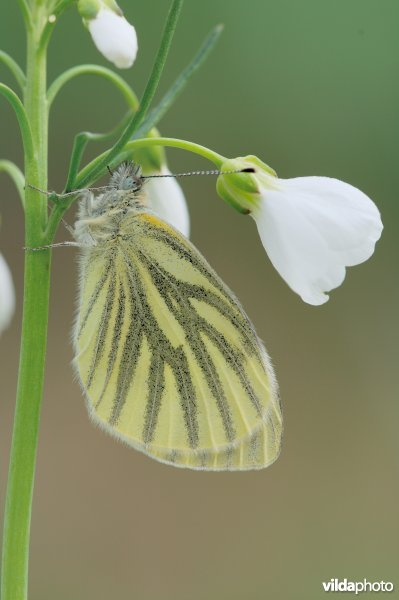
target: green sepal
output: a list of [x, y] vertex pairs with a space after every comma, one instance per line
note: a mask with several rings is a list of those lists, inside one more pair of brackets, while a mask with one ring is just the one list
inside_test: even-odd
[[95, 18], [101, 8], [106, 8], [114, 12], [119, 16], [123, 16], [123, 12], [116, 2], [113, 0], [78, 0], [78, 9], [79, 13], [84, 20], [89, 21]]
[[[270, 167], [255, 156], [251, 155], [248, 156], [225, 160], [221, 166], [221, 171], [226, 173], [219, 176], [217, 182], [217, 191], [220, 197], [232, 206], [236, 210], [242, 214], [249, 214], [258, 203], [260, 198], [262, 173], [277, 177], [276, 172]], [[240, 171], [246, 169], [254, 169], [253, 173], [244, 172], [228, 173], [231, 171]]]
[[247, 167], [255, 166], [255, 168], [258, 167], [262, 170], [265, 171], [272, 176], [277, 178], [277, 174], [275, 170], [265, 163], [258, 158], [257, 156], [253, 155], [249, 155], [246, 157], [240, 158], [239, 160], [245, 161], [249, 163]]
[[[228, 175], [226, 176], [219, 176], [217, 180], [216, 187], [218, 195], [224, 200], [231, 206], [240, 213], [247, 215], [252, 211], [247, 207], [243, 206], [242, 203], [237, 200], [235, 195], [228, 184], [221, 177], [232, 177], [232, 175]], [[250, 204], [250, 198], [248, 203]]]
[[[256, 179], [252, 173], [234, 173], [219, 176], [224, 178], [228, 181], [230, 186], [235, 187], [245, 193], [251, 193], [249, 194], [257, 193], [259, 189]], [[221, 167], [221, 172], [239, 171], [247, 167], [249, 165], [243, 165], [243, 160], [239, 158], [237, 159], [230, 159], [224, 162]]]
[[98, 0], [78, 0], [78, 11], [82, 18], [86, 21], [90, 21], [96, 17], [101, 7], [101, 2]]

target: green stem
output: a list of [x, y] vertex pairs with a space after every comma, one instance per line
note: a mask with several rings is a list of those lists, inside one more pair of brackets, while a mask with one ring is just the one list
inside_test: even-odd
[[[26, 252], [21, 350], [16, 404], [5, 510], [1, 587], [3, 600], [26, 600], [28, 584], [28, 565], [31, 511], [41, 402], [43, 390], [50, 280], [50, 251], [37, 252]], [[39, 25], [43, 21], [39, 6], [32, 19], [35, 29], [28, 30], [27, 49], [27, 82], [25, 100], [26, 115], [31, 125], [34, 151], [33, 156], [25, 153], [25, 169], [27, 182], [45, 189], [47, 185], [47, 116], [46, 103], [46, 51], [39, 48], [38, 40], [41, 33]], [[42, 244], [43, 230], [47, 219], [46, 200], [28, 187], [25, 196], [26, 225], [25, 230], [25, 246], [34, 247]]]
[[[152, 146], [160, 146], [177, 148], [197, 154], [210, 161], [220, 168], [226, 158], [204, 146], [195, 143], [180, 139], [159, 137], [160, 138], [145, 138], [130, 141], [125, 147], [123, 151], [110, 163], [105, 160], [105, 165], [100, 172], [100, 175], [105, 174], [107, 164], [112, 168], [124, 160], [128, 160], [131, 156], [132, 152], [140, 148]], [[90, 173], [98, 171], [98, 165], [104, 165], [104, 160], [109, 154], [108, 150], [92, 161], [81, 170], [76, 180], [76, 189], [80, 189], [86, 185], [90, 185], [96, 180], [91, 178]]]
[[12, 89], [5, 85], [0, 83], [0, 94], [4, 96], [12, 107], [17, 118], [23, 142], [25, 158], [29, 161], [34, 161], [34, 148], [31, 128], [27, 114], [23, 104], [17, 95]]
[[135, 114], [124, 132], [114, 145], [102, 159], [96, 165], [96, 170], [90, 173], [87, 180], [80, 181], [82, 187], [87, 185], [89, 179], [93, 180], [109, 165], [113, 162], [115, 158], [124, 148], [133, 134], [143, 121], [145, 117], [156, 92], [165, 64], [170, 48], [184, 0], [173, 0], [165, 26], [161, 42], [154, 65], [141, 100], [139, 109]]
[[46, 49], [47, 47], [54, 28], [59, 17], [66, 8], [73, 5], [76, 0], [61, 0], [54, 5], [51, 13], [55, 20], [47, 20], [46, 24], [43, 29], [41, 36], [38, 40], [38, 46], [42, 49]]
[[131, 118], [131, 113], [129, 112], [114, 129], [106, 133], [81, 132], [75, 136], [73, 146], [65, 191], [68, 192], [75, 189], [75, 182], [78, 172], [84, 151], [89, 141], [102, 142], [110, 141], [122, 132]]
[[76, 0], [60, 0], [57, 2], [55, 2], [55, 5], [53, 9], [52, 13], [57, 16], [63, 12], [67, 7], [72, 5], [75, 1]]
[[130, 108], [137, 111], [139, 103], [136, 96], [127, 82], [121, 77], [110, 69], [97, 65], [86, 64], [74, 67], [62, 73], [51, 85], [48, 90], [47, 96], [49, 109], [58, 93], [65, 84], [76, 77], [89, 74], [102, 76], [112, 82], [119, 90], [122, 94]]
[[22, 92], [24, 91], [26, 80], [25, 74], [21, 68], [18, 64], [10, 55], [5, 52], [0, 50], [0, 61], [4, 63], [8, 68], [14, 76], [15, 80], [16, 80]]
[[[25, 171], [26, 175], [26, 182], [41, 189], [47, 189], [48, 142], [48, 121], [46, 68], [47, 64], [47, 57], [46, 48], [42, 49], [38, 46], [35, 35], [28, 35], [27, 64], [27, 83], [25, 97], [25, 105], [31, 128], [35, 149], [35, 156], [33, 160], [27, 160]], [[42, 195], [27, 187], [26, 194], [26, 208], [27, 212], [26, 219], [27, 230], [26, 231], [28, 246], [32, 246], [38, 241], [34, 238], [45, 229], [47, 222], [47, 199]]]
[[18, 0], [19, 5], [24, 19], [25, 25], [28, 31], [31, 27], [31, 12], [27, 2], [27, 0]]
[[2, 577], [2, 600], [26, 600], [27, 596], [30, 526], [33, 487], [40, 413], [43, 384], [47, 326], [50, 262], [50, 255], [48, 251], [25, 254], [25, 286], [19, 379], [8, 480], [4, 527]]
[[148, 138], [133, 140], [127, 144], [125, 152], [121, 160], [126, 160], [131, 154], [135, 150], [139, 147], [157, 146], [161, 146], [181, 149], [198, 155], [214, 163], [217, 168], [220, 168], [227, 159], [222, 155], [202, 145], [192, 142], [180, 139], [172, 138], [160, 137], [158, 138]]
[[24, 193], [25, 179], [23, 174], [19, 168], [12, 162], [8, 160], [0, 160], [0, 172], [6, 172], [10, 177], [14, 183], [16, 187], [22, 203], [23, 207], [25, 202]]

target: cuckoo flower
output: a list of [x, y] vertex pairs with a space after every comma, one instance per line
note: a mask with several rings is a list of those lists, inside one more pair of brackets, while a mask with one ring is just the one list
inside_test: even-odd
[[280, 179], [273, 170], [254, 156], [225, 161], [221, 168], [222, 172], [254, 167], [255, 173], [224, 175], [218, 177], [218, 193], [238, 210], [251, 215], [255, 220], [262, 243], [272, 263], [286, 283], [306, 302], [313, 305], [323, 304], [329, 299], [328, 292], [342, 284], [345, 277], [346, 268], [364, 262], [372, 255], [383, 228], [379, 212], [373, 201], [361, 191], [349, 184], [336, 179], [325, 177], [301, 177], [289, 179]]

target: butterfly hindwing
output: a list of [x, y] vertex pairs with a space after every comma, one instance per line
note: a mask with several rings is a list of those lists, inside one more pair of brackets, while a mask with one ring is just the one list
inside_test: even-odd
[[108, 431], [158, 460], [183, 467], [211, 470], [262, 468], [274, 461], [279, 453], [282, 426], [277, 387], [267, 354], [238, 301], [192, 244], [171, 227], [151, 214], [140, 212], [123, 219], [118, 239], [83, 250], [81, 261], [81, 295], [79, 313], [75, 329], [75, 362], [92, 417]]

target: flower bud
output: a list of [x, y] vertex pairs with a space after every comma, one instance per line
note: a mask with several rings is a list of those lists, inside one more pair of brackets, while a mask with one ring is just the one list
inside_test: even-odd
[[[146, 182], [144, 189], [145, 193], [145, 198], [150, 208], [162, 219], [174, 227], [187, 237], [189, 237], [190, 231], [190, 221], [188, 209], [184, 194], [180, 185], [176, 179], [171, 173], [167, 164], [165, 150], [160, 146], [148, 146], [136, 150], [132, 155], [132, 160], [140, 165], [144, 176], [152, 176]], [[147, 137], [151, 138], [160, 137], [159, 131], [154, 127], [149, 133]]]
[[15, 295], [11, 272], [6, 262], [0, 253], [0, 335], [3, 330], [7, 328], [13, 315], [15, 308]]
[[134, 27], [124, 18], [123, 13], [120, 8], [114, 0], [78, 0], [78, 9], [83, 19], [89, 30], [93, 40], [97, 48], [107, 59], [115, 64], [119, 68], [129, 68], [133, 63], [136, 57], [138, 46], [136, 33]]

